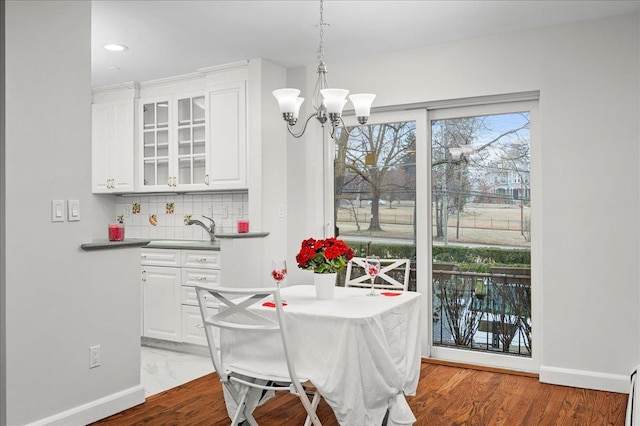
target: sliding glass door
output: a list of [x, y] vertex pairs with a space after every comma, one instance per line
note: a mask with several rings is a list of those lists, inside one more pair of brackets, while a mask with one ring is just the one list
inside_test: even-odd
[[539, 316], [533, 314], [539, 292], [532, 280], [532, 242], [535, 238], [534, 227], [536, 195], [532, 169], [532, 148], [535, 142], [531, 124], [536, 118], [535, 102], [511, 102], [478, 106], [436, 109], [429, 111], [429, 134], [431, 153], [431, 246], [432, 257], [431, 310], [431, 356], [449, 360], [500, 367], [537, 371]]

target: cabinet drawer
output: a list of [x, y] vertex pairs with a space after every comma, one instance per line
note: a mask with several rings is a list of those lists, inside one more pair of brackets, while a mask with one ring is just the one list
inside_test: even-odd
[[[200, 311], [197, 306], [190, 306], [182, 305], [182, 337], [183, 342], [207, 346], [207, 341]], [[218, 341], [219, 341], [219, 328], [213, 328], [216, 343], [216, 347], [219, 347]], [[217, 309], [207, 308], [208, 315], [213, 315], [217, 313]]]
[[182, 266], [187, 267], [214, 269], [221, 269], [221, 257], [219, 251], [195, 250], [182, 250]]
[[204, 269], [182, 268], [182, 284], [189, 286], [196, 286], [198, 285], [207, 287], [210, 286], [221, 286], [221, 271], [213, 269]]
[[[194, 287], [188, 286], [182, 286], [181, 293], [181, 303], [184, 305], [190, 305], [198, 307], [198, 301], [196, 291]], [[217, 308], [218, 304], [214, 297], [210, 294], [204, 296], [207, 301], [207, 308]]]
[[179, 267], [181, 259], [179, 250], [163, 249], [153, 249], [141, 248], [141, 265], [166, 266]]

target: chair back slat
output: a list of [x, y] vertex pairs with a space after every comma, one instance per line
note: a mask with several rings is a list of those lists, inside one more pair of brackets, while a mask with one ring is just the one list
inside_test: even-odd
[[[374, 282], [374, 287], [378, 289], [386, 289], [407, 291], [410, 275], [410, 259], [380, 259], [381, 269]], [[366, 272], [366, 258], [355, 257], [350, 260], [347, 266], [345, 282], [346, 287], [354, 286], [355, 287], [370, 287], [370, 279]], [[363, 275], [353, 276], [353, 274], [354, 270], [361, 270]], [[403, 275], [401, 281], [394, 276], [390, 275], [390, 273]]]

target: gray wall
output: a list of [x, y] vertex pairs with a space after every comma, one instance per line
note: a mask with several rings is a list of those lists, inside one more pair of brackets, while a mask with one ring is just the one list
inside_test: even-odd
[[[92, 418], [82, 417], [87, 403], [95, 413], [104, 413], [140, 399], [140, 383], [139, 332], [140, 310], [139, 249], [113, 250], [106, 252], [83, 252], [78, 246], [95, 238], [102, 238], [115, 210], [114, 197], [96, 197], [91, 194], [91, 90], [90, 72], [91, 6], [89, 1], [8, 1], [6, 5], [6, 203], [6, 246], [2, 253], [6, 262], [6, 374], [6, 424], [17, 425], [45, 419], [52, 422], [64, 415], [63, 424], [83, 424]], [[51, 199], [80, 199], [81, 218], [79, 222], [51, 223]], [[89, 348], [101, 344], [102, 366], [89, 370]]]

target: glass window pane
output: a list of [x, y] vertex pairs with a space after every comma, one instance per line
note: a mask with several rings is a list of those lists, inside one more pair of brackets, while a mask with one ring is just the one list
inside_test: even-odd
[[196, 122], [204, 121], [205, 117], [205, 100], [204, 96], [201, 96], [193, 98], [193, 121]]
[[187, 155], [191, 154], [191, 145], [188, 141], [187, 143], [181, 143], [179, 146], [179, 155]]
[[180, 125], [185, 124], [190, 124], [191, 120], [191, 98], [182, 99], [178, 100], [178, 122]]
[[144, 133], [144, 145], [146, 146], [151, 145], [152, 147], [155, 143], [155, 132], [153, 131], [147, 131], [145, 132]]
[[157, 115], [157, 126], [160, 127], [167, 127], [168, 125], [168, 105], [168, 101], [165, 101], [157, 103], [157, 109], [156, 107]]
[[205, 138], [205, 128], [202, 124], [201, 126], [194, 126], [193, 129], [193, 140], [199, 142], [204, 142]]
[[181, 143], [185, 142], [189, 142], [191, 139], [191, 128], [187, 127], [188, 128], [180, 128], [178, 132], [178, 141]]
[[[352, 247], [357, 257], [375, 255], [383, 259], [407, 259], [415, 263], [415, 225], [416, 175], [415, 158], [416, 130], [415, 121], [402, 121], [341, 128], [337, 129], [335, 140], [334, 179], [334, 215], [337, 235]], [[400, 283], [404, 283], [404, 269], [396, 269], [389, 273]], [[409, 279], [408, 290], [415, 290], [415, 279]], [[358, 268], [352, 268], [352, 279], [358, 276]]]
[[193, 166], [193, 177], [194, 183], [205, 183], [206, 167], [206, 163], [204, 157], [194, 157]]
[[183, 158], [179, 159], [179, 184], [192, 184], [191, 177], [191, 157], [188, 158]]
[[143, 180], [144, 185], [154, 185], [156, 184], [155, 177], [155, 162], [153, 161], [145, 161], [144, 164], [144, 182]]
[[143, 109], [143, 124], [144, 128], [150, 128], [155, 127], [155, 105], [151, 103], [152, 104], [144, 104]]
[[157, 167], [157, 184], [159, 185], [163, 185], [168, 183], [169, 175], [169, 165], [167, 161], [168, 160], [158, 160]]
[[155, 146], [151, 145], [153, 146], [145, 146], [144, 149], [144, 158], [148, 158], [155, 157]]
[[193, 148], [193, 153], [196, 154], [205, 154], [205, 146], [204, 141], [200, 143], [194, 143]]
[[528, 112], [515, 112], [507, 114], [483, 115], [440, 119], [431, 121], [432, 177], [433, 271], [434, 345], [531, 357], [530, 200], [530, 141]]
[[168, 130], [159, 130], [157, 133], [157, 141], [158, 145], [167, 145], [169, 139]]

